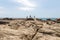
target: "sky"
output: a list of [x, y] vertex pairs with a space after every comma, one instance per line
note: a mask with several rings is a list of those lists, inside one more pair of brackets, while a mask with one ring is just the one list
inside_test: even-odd
[[0, 0], [0, 18], [8, 17], [13, 18], [25, 18], [27, 16], [31, 15], [32, 17], [35, 16], [38, 18], [60, 18], [60, 0]]

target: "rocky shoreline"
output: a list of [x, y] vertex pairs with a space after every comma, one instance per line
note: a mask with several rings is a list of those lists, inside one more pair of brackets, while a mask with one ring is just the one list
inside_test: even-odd
[[53, 21], [49, 20], [45, 21], [41, 20], [37, 19], [39, 20], [35, 19], [27, 18], [29, 19], [20, 20], [22, 19], [18, 20], [14, 19], [15, 20], [9, 19], [6, 20], [6, 19], [0, 21], [0, 40], [60, 40], [60, 23], [58, 22], [57, 22], [59, 19], [57, 21]]

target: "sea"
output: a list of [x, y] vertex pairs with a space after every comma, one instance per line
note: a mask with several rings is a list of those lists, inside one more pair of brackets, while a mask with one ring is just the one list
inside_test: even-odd
[[41, 18], [39, 19], [45, 20], [49, 19], [54, 20], [58, 19], [56, 18]]

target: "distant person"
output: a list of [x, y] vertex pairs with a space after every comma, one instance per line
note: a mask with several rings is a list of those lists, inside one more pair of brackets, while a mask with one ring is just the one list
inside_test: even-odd
[[28, 17], [32, 18], [31, 15]]

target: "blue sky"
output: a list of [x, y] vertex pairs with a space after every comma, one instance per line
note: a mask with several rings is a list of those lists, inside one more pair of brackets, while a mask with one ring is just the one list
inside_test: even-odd
[[12, 18], [17, 17], [17, 18], [21, 17], [25, 17], [31, 15], [33, 16], [31, 17], [35, 16], [39, 18], [59, 18], [60, 16], [60, 0], [0, 0], [0, 18], [3, 17], [14, 17]]

